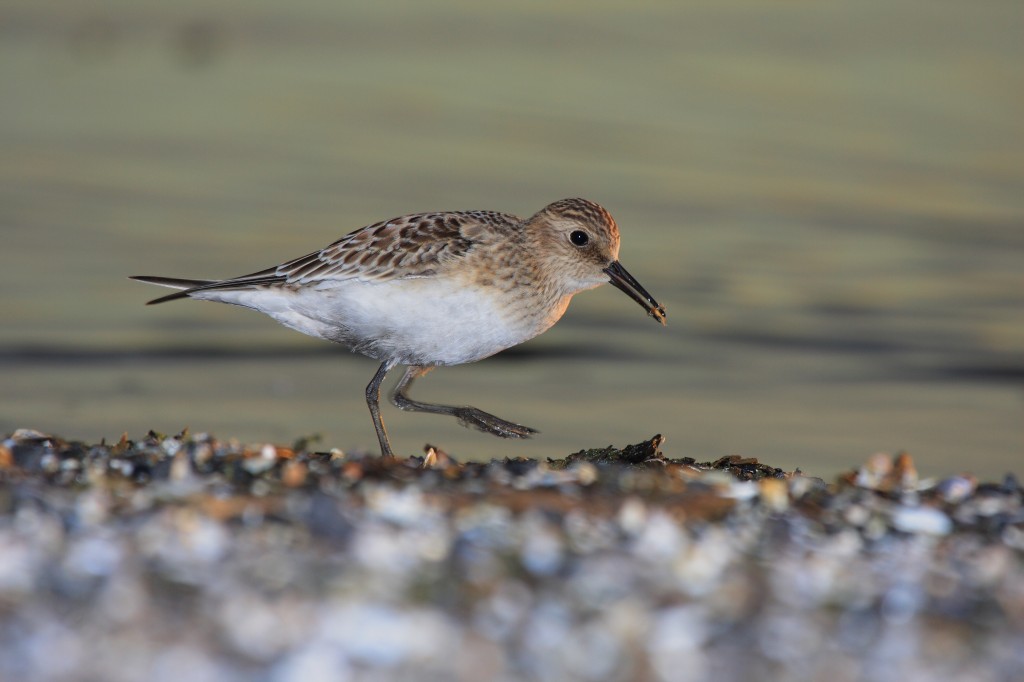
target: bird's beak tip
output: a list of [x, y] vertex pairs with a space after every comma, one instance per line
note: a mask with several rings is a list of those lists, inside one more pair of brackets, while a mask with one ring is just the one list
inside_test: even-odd
[[604, 271], [609, 277], [610, 283], [625, 293], [647, 310], [648, 314], [663, 325], [667, 326], [665, 307], [657, 303], [653, 298], [622, 266], [618, 261], [613, 261]]

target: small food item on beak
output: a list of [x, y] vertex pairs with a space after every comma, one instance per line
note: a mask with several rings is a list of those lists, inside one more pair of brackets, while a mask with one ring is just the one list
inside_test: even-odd
[[656, 302], [653, 298], [635, 278], [626, 271], [619, 261], [613, 261], [604, 271], [609, 277], [611, 283], [629, 296], [647, 310], [648, 314], [661, 323], [666, 326], [666, 311], [664, 307]]

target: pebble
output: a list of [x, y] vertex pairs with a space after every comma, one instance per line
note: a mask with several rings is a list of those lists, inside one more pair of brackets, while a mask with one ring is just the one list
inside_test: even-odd
[[337, 680], [481, 679], [528, 680], [917, 679], [1003, 679], [1024, 667], [1020, 613], [1024, 588], [1024, 495], [1016, 478], [980, 484], [967, 474], [921, 482], [910, 457], [876, 454], [831, 484], [734, 455], [709, 463], [664, 458], [658, 437], [632, 447], [643, 461], [618, 461], [612, 448], [579, 452], [567, 460], [458, 461], [436, 447], [404, 461], [241, 443], [204, 434], [159, 435], [86, 447], [35, 431], [18, 430], [0, 445], [0, 603], [0, 679]]
[[892, 526], [901, 532], [931, 535], [947, 535], [953, 530], [953, 523], [949, 516], [937, 509], [923, 506], [917, 507], [899, 506], [892, 512]]

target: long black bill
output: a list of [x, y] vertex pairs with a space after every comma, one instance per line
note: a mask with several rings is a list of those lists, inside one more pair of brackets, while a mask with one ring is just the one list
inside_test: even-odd
[[656, 302], [635, 278], [626, 271], [619, 261], [613, 261], [604, 271], [609, 277], [612, 284], [625, 293], [647, 310], [648, 314], [664, 325], [666, 324], [666, 311], [664, 307]]

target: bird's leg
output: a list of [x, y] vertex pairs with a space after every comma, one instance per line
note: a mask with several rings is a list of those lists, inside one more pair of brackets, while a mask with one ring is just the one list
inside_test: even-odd
[[382, 363], [366, 388], [365, 393], [366, 400], [379, 441], [382, 457], [394, 457], [381, 416], [379, 404], [380, 386], [387, 373], [396, 363], [390, 360]]
[[531, 428], [507, 421], [473, 407], [467, 406], [461, 407], [423, 403], [409, 398], [407, 392], [413, 381], [429, 372], [434, 367], [424, 366], [409, 366], [404, 375], [390, 396], [391, 403], [403, 410], [449, 415], [456, 417], [461, 424], [504, 438], [527, 438], [538, 431]]

